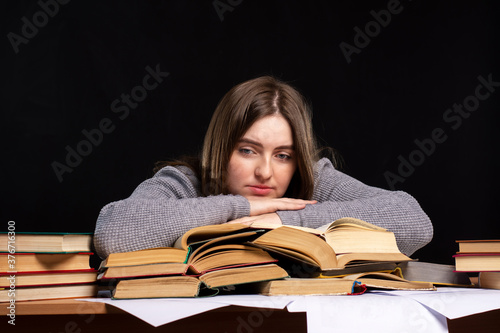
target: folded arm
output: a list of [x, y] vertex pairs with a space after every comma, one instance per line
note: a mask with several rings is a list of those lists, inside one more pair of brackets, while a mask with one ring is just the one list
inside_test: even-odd
[[250, 210], [248, 200], [241, 196], [225, 195], [202, 197], [198, 197], [196, 179], [174, 167], [166, 167], [161, 170], [153, 177], [140, 184], [129, 198], [111, 203], [102, 208], [97, 221], [94, 236], [94, 242], [97, 253], [102, 259], [113, 252], [124, 252], [156, 247], [172, 246], [176, 239], [191, 228], [206, 225], [223, 223], [244, 216], [248, 216]]

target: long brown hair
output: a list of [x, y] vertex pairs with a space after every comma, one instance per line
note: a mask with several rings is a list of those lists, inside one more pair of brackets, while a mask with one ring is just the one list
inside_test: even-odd
[[[180, 163], [190, 165], [201, 179], [201, 194], [206, 195], [228, 194], [227, 189], [227, 167], [232, 153], [237, 142], [256, 121], [264, 117], [280, 113], [287, 121], [291, 127], [297, 164], [297, 168], [285, 196], [296, 198], [310, 199], [314, 189], [313, 165], [318, 159], [318, 147], [313, 133], [310, 107], [300, 93], [290, 85], [271, 76], [263, 76], [238, 84], [226, 93], [219, 103], [213, 115], [205, 136], [199, 164], [190, 162]], [[174, 163], [169, 165], [178, 165], [179, 161]]]

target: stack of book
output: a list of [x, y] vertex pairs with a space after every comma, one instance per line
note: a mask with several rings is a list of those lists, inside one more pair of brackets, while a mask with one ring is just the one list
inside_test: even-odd
[[260, 231], [252, 230], [245, 226], [237, 224], [214, 225], [192, 229], [180, 238], [176, 248], [157, 248], [124, 253], [113, 253], [101, 263], [100, 272], [98, 279], [102, 284], [106, 283], [112, 287], [112, 296], [117, 299], [136, 298], [191, 297], [215, 295], [224, 287], [254, 282], [288, 277], [288, 273], [276, 264], [277, 260], [263, 250], [247, 244], [259, 235]]
[[16, 232], [15, 236], [4, 233], [0, 234], [0, 302], [5, 302], [62, 298], [88, 297], [97, 295], [97, 286], [96, 282], [97, 272], [90, 267], [91, 246], [92, 234], [44, 233], [24, 233]]
[[478, 286], [485, 288], [491, 288], [500, 289], [500, 240], [458, 240], [456, 241], [459, 245], [459, 251], [454, 255], [455, 261], [456, 271], [461, 272], [478, 273]]
[[392, 281], [392, 289], [434, 289], [432, 283], [417, 283], [410, 286], [405, 279], [380, 271], [374, 275], [361, 277], [358, 273], [366, 273], [378, 265], [404, 262], [412, 260], [399, 251], [393, 233], [361, 220], [350, 218], [344, 218], [333, 222], [324, 230], [286, 226], [272, 226], [254, 223], [251, 227], [240, 224], [229, 224], [205, 226], [192, 229], [179, 238], [173, 248], [158, 248], [132, 252], [111, 254], [101, 265], [98, 281], [112, 285], [112, 294], [115, 299], [165, 297], [193, 297], [218, 294], [221, 290], [248, 290], [269, 295], [278, 293], [285, 294], [356, 294], [364, 290], [359, 281], [368, 281], [367, 286], [375, 286], [373, 279]]

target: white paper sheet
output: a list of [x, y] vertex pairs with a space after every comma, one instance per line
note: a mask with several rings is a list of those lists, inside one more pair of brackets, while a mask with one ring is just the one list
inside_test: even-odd
[[429, 310], [414, 300], [403, 297], [395, 297], [388, 295], [364, 293], [366, 294], [351, 297], [333, 296], [314, 296], [306, 298], [307, 308], [307, 322], [308, 332], [320, 333], [335, 332], [351, 333], [366, 332], [402, 333], [409, 332], [424, 332], [443, 333], [448, 332], [446, 318], [438, 313]]
[[82, 301], [102, 302], [116, 307], [133, 315], [155, 327], [184, 318], [208, 311], [227, 306], [227, 304], [209, 301], [206, 299], [150, 299], [124, 300], [114, 300], [103, 298], [98, 298], [94, 299], [86, 298], [87, 299], [78, 299]]
[[452, 319], [488, 311], [500, 308], [500, 290], [488, 289], [443, 287], [435, 291], [377, 291], [377, 293], [402, 297], [410, 298], [441, 314], [450, 319]]
[[470, 288], [439, 288], [438, 291], [371, 291], [362, 295], [348, 296], [282, 296], [236, 295], [195, 298], [120, 300], [113, 300], [105, 298], [80, 299], [84, 301], [103, 302], [124, 310], [154, 326], [158, 326], [207, 311], [231, 305], [261, 308], [278, 309], [286, 308], [291, 312], [307, 312], [308, 331], [316, 333], [336, 331], [345, 332], [378, 331], [403, 333], [408, 332], [447, 332], [446, 317], [451, 319], [500, 308], [500, 290], [493, 290]]
[[190, 299], [192, 298], [152, 299], [122, 300], [114, 300], [107, 298], [99, 298], [93, 299], [87, 298], [79, 300], [105, 303], [114, 306], [135, 316], [156, 327], [177, 320], [215, 309], [231, 305], [272, 309], [283, 309], [297, 297], [291, 296], [270, 297], [259, 295], [232, 295], [228, 296], [224, 296]]
[[[307, 298], [312, 297], [310, 296], [296, 296], [295, 300], [287, 305], [287, 310], [290, 312], [307, 312]], [[352, 297], [349, 295], [345, 295], [345, 297]], [[341, 297], [343, 296], [339, 296], [337, 297]]]
[[274, 296], [272, 297], [260, 295], [222, 295], [210, 298], [210, 301], [221, 303], [227, 305], [231, 305], [253, 307], [260, 308], [279, 309], [283, 309], [289, 304], [296, 301], [299, 296]]

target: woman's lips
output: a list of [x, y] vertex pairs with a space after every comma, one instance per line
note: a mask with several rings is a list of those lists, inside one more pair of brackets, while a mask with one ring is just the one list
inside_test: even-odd
[[256, 195], [264, 196], [269, 194], [272, 190], [272, 188], [268, 186], [262, 185], [252, 185], [248, 186], [251, 192]]

